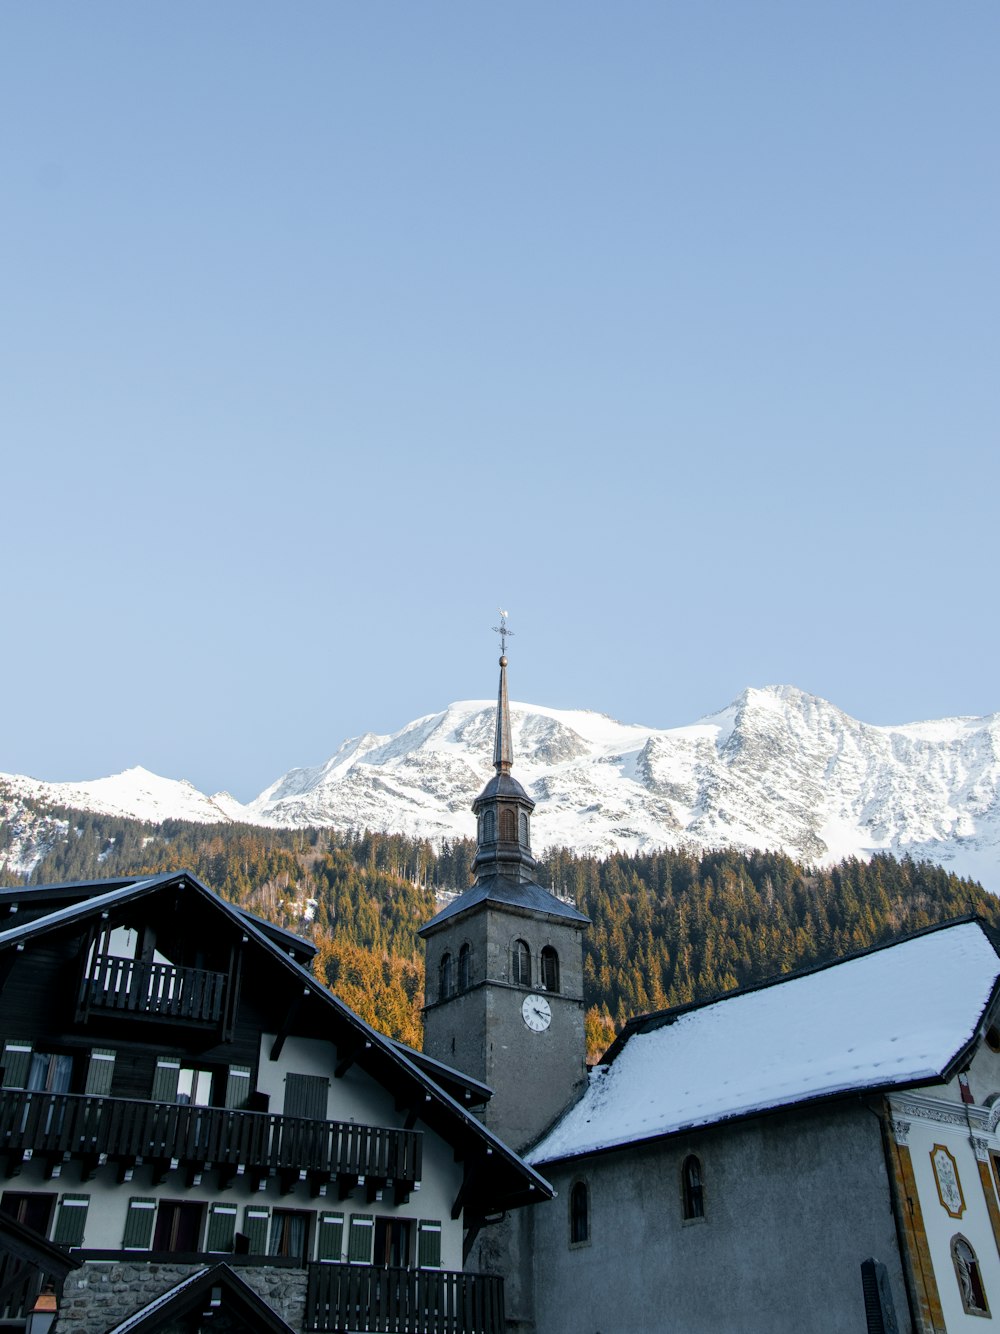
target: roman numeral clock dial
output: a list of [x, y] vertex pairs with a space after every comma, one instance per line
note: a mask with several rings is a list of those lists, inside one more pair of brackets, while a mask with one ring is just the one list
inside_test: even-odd
[[536, 994], [532, 994], [525, 997], [522, 1003], [521, 1009], [523, 1021], [529, 1030], [533, 1032], [543, 1032], [548, 1028], [551, 1022], [551, 1009], [549, 1003], [545, 997]]

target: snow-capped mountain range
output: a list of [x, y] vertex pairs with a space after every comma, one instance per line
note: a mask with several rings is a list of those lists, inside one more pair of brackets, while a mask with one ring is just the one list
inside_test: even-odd
[[[809, 863], [821, 864], [883, 850], [931, 860], [1000, 888], [1000, 714], [881, 727], [858, 722], [822, 699], [785, 685], [745, 690], [730, 706], [689, 726], [667, 729], [620, 723], [603, 714], [511, 703], [516, 775], [538, 802], [532, 826], [535, 851], [561, 844], [584, 852], [637, 851], [670, 845], [698, 850], [726, 846], [780, 849]], [[291, 770], [246, 806], [225, 792], [208, 797], [186, 782], [164, 779], [139, 768], [86, 783], [49, 783], [0, 774], [0, 795], [32, 797], [45, 802], [157, 822], [169, 818], [208, 822], [239, 820], [267, 826], [328, 826], [407, 833], [437, 840], [474, 835], [470, 803], [490, 775], [495, 703], [469, 700], [417, 720], [392, 735], [367, 734], [347, 741], [325, 765]]]

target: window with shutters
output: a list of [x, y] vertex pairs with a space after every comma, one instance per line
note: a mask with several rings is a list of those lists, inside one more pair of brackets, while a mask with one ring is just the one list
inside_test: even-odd
[[179, 1104], [201, 1106], [211, 1106], [213, 1102], [212, 1094], [213, 1088], [213, 1075], [211, 1071], [181, 1064], [179, 1068], [177, 1089], [174, 1100]]
[[272, 1212], [268, 1253], [272, 1256], [294, 1259], [304, 1264], [308, 1261], [308, 1253], [311, 1213], [307, 1211], [274, 1208]]
[[73, 1061], [70, 1055], [40, 1052], [36, 1050], [31, 1055], [27, 1086], [29, 1090], [56, 1093], [67, 1093], [71, 1089], [73, 1070]]
[[317, 1260], [323, 1263], [340, 1263], [343, 1258], [344, 1234], [344, 1213], [325, 1211], [319, 1214], [317, 1241]]
[[552, 946], [545, 946], [541, 952], [541, 984], [543, 989], [557, 994], [560, 988], [559, 973], [559, 961], [557, 952]]
[[285, 1078], [284, 1112], [286, 1116], [302, 1117], [314, 1120], [327, 1120], [329, 1081], [327, 1077], [289, 1073]]
[[417, 1264], [419, 1268], [432, 1268], [436, 1269], [441, 1267], [441, 1251], [442, 1223], [437, 1220], [420, 1220], [418, 1224], [417, 1241]]
[[988, 1317], [990, 1312], [980, 1270], [979, 1262], [974, 1249], [964, 1236], [958, 1234], [951, 1239], [950, 1249], [964, 1311], [968, 1314]]
[[59, 1200], [52, 1240], [55, 1244], [70, 1247], [79, 1247], [83, 1245], [90, 1199], [88, 1194], [63, 1194]]
[[47, 1237], [56, 1198], [55, 1193], [4, 1191], [0, 1199], [0, 1211], [43, 1236]]
[[266, 1206], [248, 1204], [244, 1210], [243, 1234], [247, 1237], [247, 1253], [254, 1255], [267, 1255], [268, 1237], [270, 1215], [270, 1209]]
[[569, 1206], [570, 1210], [570, 1246], [578, 1246], [590, 1242], [589, 1199], [589, 1190], [585, 1181], [579, 1180], [573, 1184], [570, 1194]]
[[350, 1220], [348, 1251], [348, 1260], [353, 1263], [371, 1264], [373, 1251], [374, 1219], [372, 1215], [353, 1214]]
[[701, 1164], [697, 1156], [691, 1155], [684, 1160], [681, 1171], [682, 1187], [683, 1218], [686, 1222], [704, 1219], [704, 1190]]
[[237, 1206], [233, 1204], [213, 1202], [209, 1204], [205, 1251], [213, 1253], [229, 1253], [234, 1251], [237, 1214]]
[[124, 1250], [150, 1250], [156, 1211], [156, 1200], [148, 1197], [133, 1197], [129, 1200], [122, 1245]]
[[203, 1204], [185, 1201], [160, 1201], [157, 1209], [152, 1249], [159, 1252], [186, 1253], [198, 1252], [200, 1245]]
[[512, 950], [512, 980], [515, 985], [531, 986], [531, 960], [529, 947], [525, 941], [519, 939], [514, 942]]
[[470, 985], [471, 965], [471, 947], [467, 941], [460, 948], [458, 960], [458, 990], [461, 992], [469, 989]]

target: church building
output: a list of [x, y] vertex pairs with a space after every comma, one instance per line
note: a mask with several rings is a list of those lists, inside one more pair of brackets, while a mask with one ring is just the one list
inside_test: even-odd
[[428, 951], [424, 1051], [492, 1087], [495, 1095], [480, 1114], [494, 1132], [517, 1148], [556, 1190], [553, 1198], [497, 1221], [479, 1235], [476, 1263], [505, 1277], [507, 1329], [522, 1334], [930, 1334], [981, 1328], [1000, 1314], [1000, 960], [994, 934], [975, 918], [936, 926], [894, 943], [717, 998], [630, 1020], [595, 1070], [586, 1072], [581, 962], [587, 918], [536, 882], [530, 840], [533, 801], [512, 775], [513, 753], [505, 653], [501, 660], [492, 778], [472, 806], [477, 818], [476, 881], [422, 928]]

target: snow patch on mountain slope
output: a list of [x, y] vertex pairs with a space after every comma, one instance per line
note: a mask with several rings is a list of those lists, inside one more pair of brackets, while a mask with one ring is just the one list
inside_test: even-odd
[[136, 765], [116, 775], [89, 781], [51, 783], [21, 776], [0, 773], [0, 782], [17, 794], [50, 804], [158, 823], [168, 818], [203, 823], [217, 823], [248, 819], [247, 808], [226, 792], [208, 797], [186, 780], [167, 779]]

